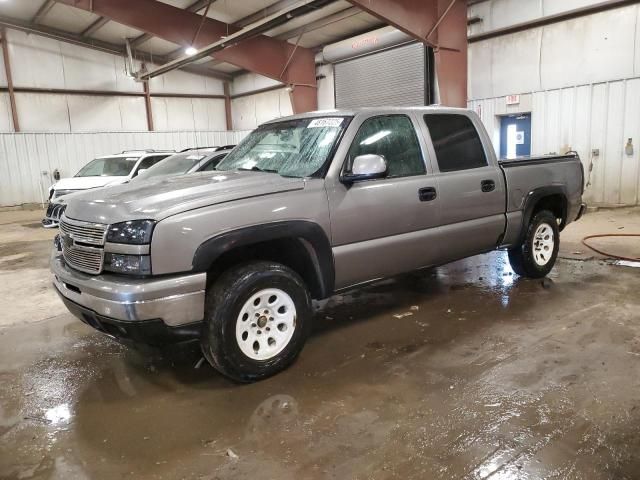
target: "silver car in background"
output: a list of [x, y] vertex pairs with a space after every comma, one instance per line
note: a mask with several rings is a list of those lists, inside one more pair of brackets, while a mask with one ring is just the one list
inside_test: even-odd
[[130, 182], [136, 182], [163, 177], [167, 177], [185, 174], [202, 171], [213, 171], [218, 164], [231, 150], [235, 146], [231, 145], [216, 147], [199, 147], [186, 149], [159, 162], [151, 168], [141, 173]]

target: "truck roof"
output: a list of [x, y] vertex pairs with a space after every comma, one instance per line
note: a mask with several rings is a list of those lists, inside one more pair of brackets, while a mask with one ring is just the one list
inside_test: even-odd
[[343, 109], [321, 110], [303, 113], [275, 119], [266, 122], [263, 124], [275, 123], [283, 121], [310, 118], [333, 116], [354, 116], [358, 114], [364, 113], [368, 114], [375, 113], [385, 114], [390, 113], [417, 112], [434, 112], [451, 113], [470, 112], [470, 109], [462, 108], [450, 107], [435, 105], [429, 106], [395, 107], [392, 106], [386, 107], [361, 107], [350, 109]]

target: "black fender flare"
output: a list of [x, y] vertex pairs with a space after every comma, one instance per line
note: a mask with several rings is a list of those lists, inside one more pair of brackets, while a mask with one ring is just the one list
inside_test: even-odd
[[519, 241], [522, 242], [527, 227], [533, 215], [534, 208], [542, 198], [554, 195], [561, 195], [565, 200], [565, 205], [562, 218], [561, 229], [566, 222], [568, 199], [566, 188], [564, 185], [551, 185], [549, 186], [539, 187], [532, 190], [528, 193], [524, 200], [521, 231], [519, 237]]
[[192, 266], [194, 271], [207, 272], [210, 268], [221, 255], [240, 247], [246, 247], [268, 241], [287, 239], [300, 239], [311, 260], [316, 278], [318, 282], [318, 298], [325, 298], [331, 295], [334, 289], [335, 277], [334, 259], [331, 244], [323, 228], [315, 222], [302, 220], [290, 220], [288, 221], [280, 221], [244, 227], [219, 234], [203, 242], [197, 249], [194, 255]]

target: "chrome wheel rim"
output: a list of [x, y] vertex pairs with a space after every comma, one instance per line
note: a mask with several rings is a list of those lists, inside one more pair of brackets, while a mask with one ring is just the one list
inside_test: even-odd
[[539, 266], [544, 266], [548, 264], [553, 254], [555, 243], [554, 232], [552, 227], [546, 223], [541, 223], [536, 230], [533, 239], [533, 255], [535, 263]]
[[274, 288], [260, 290], [255, 293], [246, 301], [241, 309], [236, 322], [236, 340], [241, 352], [252, 360], [261, 361], [268, 360], [276, 356], [284, 350], [292, 339], [296, 326], [296, 309], [292, 298], [282, 290]]

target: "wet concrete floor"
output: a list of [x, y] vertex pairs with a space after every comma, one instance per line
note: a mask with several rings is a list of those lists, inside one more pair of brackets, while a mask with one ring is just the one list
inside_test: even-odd
[[597, 261], [560, 261], [547, 281], [523, 280], [512, 274], [503, 253], [497, 252], [383, 283], [317, 305], [315, 331], [297, 362], [283, 374], [253, 385], [236, 385], [226, 380], [205, 364], [196, 369], [198, 350], [138, 351], [117, 344], [65, 314], [41, 322], [0, 329], [0, 479], [178, 479], [452, 479], [640, 479], [640, 269], [611, 266]]

